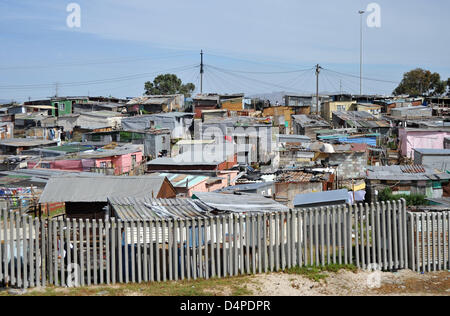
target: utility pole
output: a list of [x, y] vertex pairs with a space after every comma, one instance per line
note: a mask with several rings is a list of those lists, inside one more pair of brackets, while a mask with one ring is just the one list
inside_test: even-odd
[[364, 10], [360, 10], [358, 13], [360, 14], [360, 94], [362, 97], [362, 81], [363, 63], [363, 15], [365, 12]]
[[200, 94], [203, 94], [203, 76], [204, 72], [203, 55], [203, 51], [202, 49], [200, 54], [201, 56], [200, 73]]
[[322, 68], [318, 63], [316, 66], [316, 111], [316, 115], [319, 115], [319, 77], [320, 71]]
[[55, 97], [59, 97], [58, 96], [59, 85], [57, 81], [55, 84]]

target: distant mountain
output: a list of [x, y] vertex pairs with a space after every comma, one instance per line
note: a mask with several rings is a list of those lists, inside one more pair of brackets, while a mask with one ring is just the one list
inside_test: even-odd
[[0, 99], [0, 104], [9, 104], [11, 101], [12, 100]]

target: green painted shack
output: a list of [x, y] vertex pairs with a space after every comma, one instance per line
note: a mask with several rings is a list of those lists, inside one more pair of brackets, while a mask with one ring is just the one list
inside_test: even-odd
[[51, 99], [51, 105], [55, 108], [53, 109], [52, 110], [52, 115], [56, 117], [67, 115], [73, 113], [73, 108], [74, 104], [84, 104], [88, 103], [89, 99], [88, 97], [66, 97], [64, 98], [55, 98]]

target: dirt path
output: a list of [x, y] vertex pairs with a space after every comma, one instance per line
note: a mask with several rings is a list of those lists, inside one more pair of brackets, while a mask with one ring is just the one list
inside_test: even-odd
[[359, 272], [355, 273], [348, 271], [342, 271], [338, 273], [327, 273], [328, 277], [324, 280], [316, 282], [300, 275], [284, 274], [284, 273], [255, 276], [247, 286], [254, 295], [271, 296], [356, 296], [379, 295], [435, 295], [450, 296], [450, 272], [444, 272], [423, 274], [419, 274], [406, 270], [395, 273], [380, 273], [381, 286], [374, 288], [368, 287], [368, 280], [374, 280], [373, 274], [369, 272]]

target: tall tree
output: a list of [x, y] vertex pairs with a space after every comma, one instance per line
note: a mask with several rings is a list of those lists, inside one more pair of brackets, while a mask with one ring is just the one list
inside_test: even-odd
[[179, 94], [183, 94], [187, 97], [190, 97], [192, 92], [195, 90], [195, 85], [192, 83], [183, 84], [181, 79], [180, 79], [174, 74], [163, 74], [165, 75], [160, 75], [155, 78], [153, 82], [149, 81], [145, 83], [145, 90], [144, 95], [164, 95]]
[[445, 81], [441, 81], [440, 75], [437, 73], [431, 73], [430, 71], [418, 68], [404, 74], [403, 79], [399, 86], [393, 91], [394, 95], [400, 95], [404, 94], [413, 95], [425, 95], [430, 96], [439, 95], [445, 93], [446, 87]]

